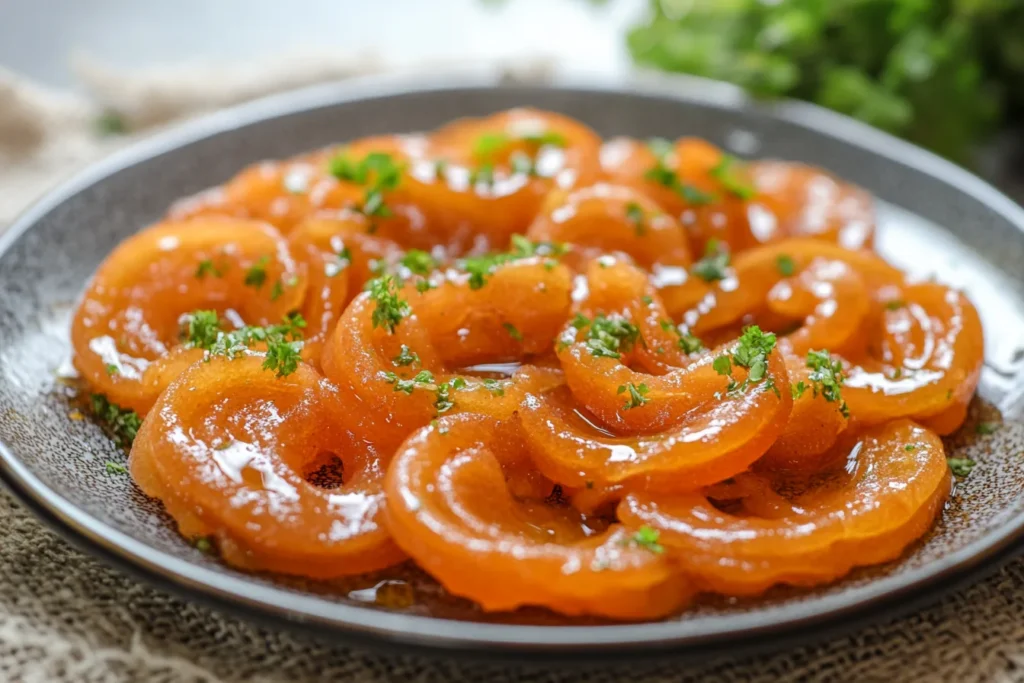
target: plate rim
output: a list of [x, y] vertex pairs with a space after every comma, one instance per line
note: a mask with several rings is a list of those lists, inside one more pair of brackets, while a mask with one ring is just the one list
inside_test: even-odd
[[[334, 634], [379, 643], [401, 643], [433, 651], [481, 651], [560, 654], [592, 654], [596, 648], [616, 653], [662, 650], [686, 651], [785, 635], [864, 616], [916, 594], [940, 594], [943, 584], [956, 583], [1015, 550], [1024, 536], [1024, 510], [958, 550], [897, 577], [883, 577], [859, 587], [804, 602], [700, 618], [695, 621], [666, 621], [605, 625], [533, 625], [485, 623], [404, 614], [340, 603], [220, 572], [164, 552], [114, 528], [81, 509], [45, 484], [0, 441], [0, 476], [36, 513], [47, 512], [44, 521], [83, 541], [95, 554], [131, 566], [156, 583], [167, 583], [190, 596], [208, 599], [222, 606], [234, 606], [271, 622], [329, 629]], [[1024, 209], [979, 177], [927, 151], [837, 113], [803, 102], [756, 103], [735, 86], [693, 77], [641, 74], [623, 78], [557, 71], [541, 83], [506, 84], [500, 69], [476, 68], [425, 77], [408, 73], [361, 77], [274, 95], [204, 116], [142, 140], [97, 161], [55, 187], [16, 218], [0, 240], [0, 259], [42, 218], [72, 196], [118, 172], [180, 147], [241, 126], [316, 109], [399, 95], [510, 88], [653, 97], [729, 109], [756, 108], [759, 114], [784, 120], [933, 177], [976, 199], [1024, 234]]]

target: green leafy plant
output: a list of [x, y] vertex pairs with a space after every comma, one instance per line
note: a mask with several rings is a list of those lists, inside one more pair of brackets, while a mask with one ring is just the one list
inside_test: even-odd
[[831, 108], [932, 149], [956, 161], [969, 162], [974, 146], [997, 126], [1019, 120], [1024, 112], [1024, 4], [1015, 0], [757, 0], [652, 0], [649, 17], [630, 31], [627, 44], [635, 61], [642, 65], [732, 82], [761, 97], [797, 97]]

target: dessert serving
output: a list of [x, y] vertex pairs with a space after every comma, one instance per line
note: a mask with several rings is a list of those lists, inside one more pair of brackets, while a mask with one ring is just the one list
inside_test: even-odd
[[740, 160], [701, 140], [604, 139], [578, 121], [553, 113], [518, 108], [481, 119], [461, 119], [428, 134], [378, 136], [244, 169], [226, 184], [175, 204], [164, 220], [123, 241], [98, 268], [71, 323], [74, 362], [98, 413], [131, 451], [127, 465], [137, 486], [162, 502], [183, 535], [243, 569], [327, 580], [413, 562], [447, 589], [491, 612], [536, 605], [563, 614], [645, 621], [679, 613], [700, 593], [754, 597], [777, 585], [813, 586], [837, 580], [855, 567], [893, 561], [933, 526], [951, 490], [953, 474], [940, 438], [961, 426], [981, 372], [984, 338], [976, 310], [963, 294], [938, 282], [913, 280], [873, 252], [874, 214], [871, 196], [821, 170], [794, 163]]

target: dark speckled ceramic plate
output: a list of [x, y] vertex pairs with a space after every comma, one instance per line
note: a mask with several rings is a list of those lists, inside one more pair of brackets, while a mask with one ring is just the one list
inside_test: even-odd
[[[108, 160], [61, 187], [24, 215], [3, 239], [0, 262], [0, 472], [13, 490], [66, 536], [111, 561], [186, 594], [278, 624], [299, 625], [321, 635], [371, 642], [396, 642], [425, 648], [507, 654], [612, 656], [656, 650], [693, 653], [771, 644], [784, 637], [803, 638], [914, 603], [971, 577], [1014, 552], [1024, 530], [1024, 432], [1015, 425], [1024, 385], [1024, 211], [984, 182], [927, 153], [838, 116], [804, 105], [754, 106], [729, 86], [693, 82], [591, 87], [558, 82], [544, 87], [499, 86], [491, 76], [465, 76], [458, 86], [435, 87], [380, 80], [318, 88], [234, 109], [159, 137]], [[964, 287], [981, 310], [987, 336], [987, 362], [973, 419], [982, 411], [1001, 411], [1007, 422], [992, 436], [977, 436], [971, 426], [948, 443], [953, 452], [977, 460], [976, 470], [959, 486], [937, 529], [896, 564], [858, 572], [840, 583], [813, 591], [781, 590], [758, 602], [705, 602], [668, 621], [633, 625], [568, 622], [541, 611], [481, 616], [472, 606], [447, 597], [428, 579], [408, 568], [330, 585], [314, 585], [234, 572], [180, 539], [159, 505], [141, 495], [126, 477], [106, 473], [104, 461], [121, 457], [96, 425], [70, 417], [74, 405], [54, 372], [69, 357], [68, 320], [72, 305], [91, 273], [118, 241], [160, 217], [172, 200], [226, 180], [245, 164], [368, 134], [431, 128], [462, 115], [481, 115], [517, 105], [531, 105], [579, 117], [605, 135], [660, 136], [699, 135], [743, 155], [803, 160], [826, 168], [869, 189], [880, 198], [880, 250], [899, 266]]]

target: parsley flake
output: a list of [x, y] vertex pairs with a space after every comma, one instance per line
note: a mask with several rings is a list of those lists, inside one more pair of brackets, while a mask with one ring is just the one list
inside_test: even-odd
[[377, 304], [372, 316], [372, 323], [374, 328], [381, 327], [386, 329], [389, 333], [393, 333], [398, 324], [411, 312], [407, 301], [398, 297], [399, 286], [395, 276], [386, 275], [372, 280], [369, 284], [370, 298]]
[[979, 422], [975, 428], [975, 432], [980, 435], [993, 435], [998, 429], [1000, 424], [993, 422]]
[[658, 541], [661, 533], [657, 530], [645, 525], [639, 528], [625, 543], [643, 548], [655, 554], [663, 554], [664, 548]]
[[795, 262], [792, 257], [786, 254], [781, 254], [776, 259], [776, 264], [778, 272], [782, 275], [786, 277], [792, 276], [796, 269]]
[[400, 367], [407, 366], [415, 364], [419, 364], [420, 360], [417, 353], [411, 351], [407, 345], [403, 344], [400, 347], [400, 353], [391, 361], [395, 366]]
[[223, 276], [223, 271], [215, 265], [212, 259], [206, 259], [199, 262], [195, 274], [195, 278], [200, 280], [204, 279], [208, 274], [219, 278]]
[[499, 381], [494, 379], [484, 379], [482, 383], [484, 387], [488, 389], [494, 396], [504, 396], [504, 390]]
[[92, 412], [100, 422], [104, 424], [114, 440], [118, 445], [126, 448], [131, 446], [142, 423], [141, 417], [134, 411], [126, 409], [108, 400], [106, 396], [101, 394], [92, 394], [90, 404]]
[[706, 245], [704, 257], [691, 267], [692, 273], [707, 282], [721, 281], [728, 277], [728, 270], [731, 258], [728, 250], [722, 248], [720, 242], [715, 239], [709, 239]]
[[966, 478], [971, 472], [976, 465], [975, 461], [969, 458], [948, 458], [947, 462], [953, 474], [958, 477], [962, 478]]
[[246, 270], [244, 281], [245, 286], [252, 287], [257, 290], [261, 288], [267, 279], [267, 275], [266, 268], [270, 261], [270, 257], [265, 255], [258, 259], [255, 263]]
[[403, 255], [400, 263], [412, 273], [416, 275], [426, 276], [436, 268], [436, 262], [430, 254], [422, 250], [416, 249], [411, 249]]
[[849, 418], [849, 412], [846, 402], [841, 399], [841, 387], [845, 379], [842, 364], [839, 360], [832, 360], [830, 353], [826, 350], [808, 352], [805, 365], [812, 370], [809, 378], [812, 383], [814, 397], [820, 394], [829, 402], [840, 402], [840, 411], [844, 417]]
[[524, 339], [522, 333], [512, 324], [507, 322], [502, 325], [512, 339], [521, 343]]
[[[751, 325], [744, 330], [731, 354], [723, 354], [713, 360], [712, 367], [718, 374], [731, 377], [726, 389], [729, 395], [742, 394], [748, 387], [762, 382], [766, 391], [770, 390], [779, 395], [779, 391], [771, 377], [767, 376], [767, 359], [775, 347], [777, 339], [774, 333], [765, 333], [756, 325]], [[747, 369], [747, 376], [742, 383], [736, 382], [731, 376], [734, 365]]]
[[107, 461], [105, 464], [106, 473], [110, 474], [114, 474], [121, 475], [128, 474], [129, 470], [123, 464], [111, 461]]
[[611, 318], [598, 314], [589, 324], [586, 346], [595, 357], [620, 358], [622, 352], [631, 350], [636, 343], [643, 343], [639, 328], [625, 319], [618, 317]]
[[740, 162], [730, 154], [723, 154], [717, 165], [709, 173], [720, 182], [728, 192], [743, 200], [749, 200], [756, 196], [756, 190], [750, 183], [738, 176], [737, 169], [742, 170]]
[[619, 386], [616, 393], [618, 394], [629, 393], [622, 410], [627, 410], [639, 407], [645, 404], [650, 400], [645, 397], [649, 390], [645, 382], [636, 386], [633, 382]]
[[645, 223], [645, 213], [642, 207], [637, 202], [629, 202], [625, 208], [625, 213], [626, 217], [634, 226], [634, 231], [637, 236], [643, 236], [646, 230]]

